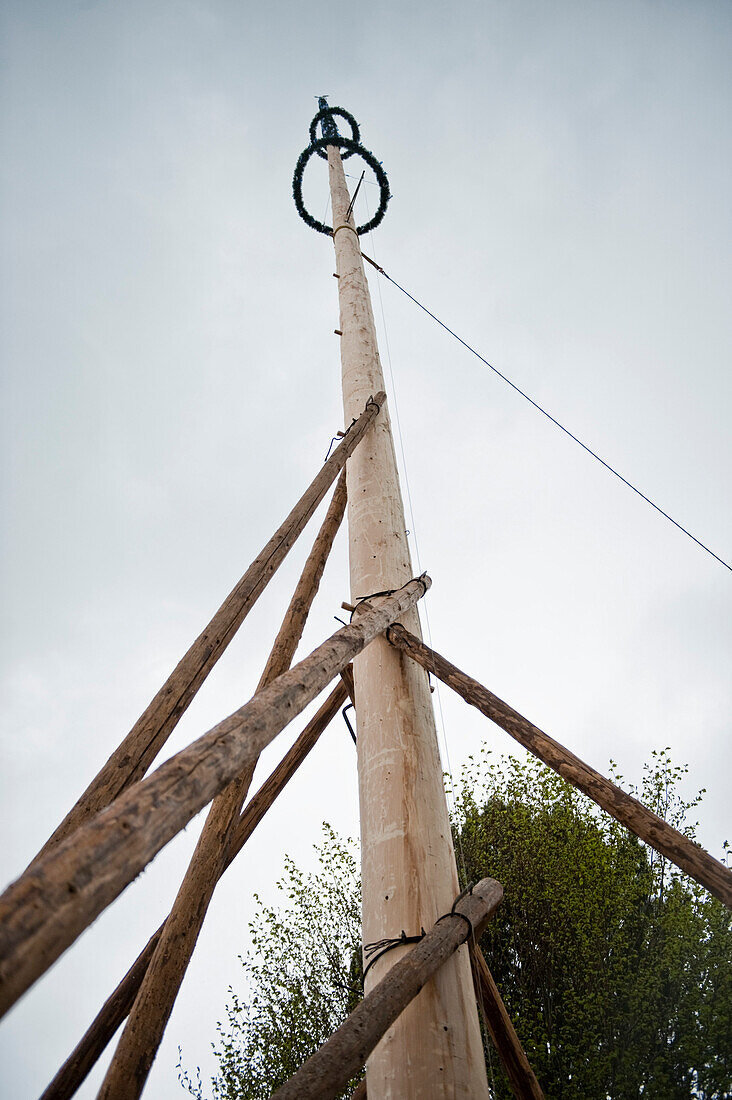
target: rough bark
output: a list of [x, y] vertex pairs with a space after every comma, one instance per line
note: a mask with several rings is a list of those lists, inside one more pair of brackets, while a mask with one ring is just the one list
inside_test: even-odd
[[398, 624], [387, 632], [388, 641], [444, 682], [509, 734], [535, 756], [586, 795], [643, 841], [667, 858], [702, 885], [728, 907], [732, 909], [732, 872], [693, 841], [679, 832], [635, 799], [539, 729], [474, 679], [462, 672]]
[[[164, 928], [164, 922], [157, 930], [127, 973], [107, 1000], [84, 1035], [41, 1096], [40, 1100], [69, 1100], [74, 1095], [105, 1049], [129, 1011], [140, 987], [155, 946]], [[231, 838], [226, 863], [227, 869], [264, 816], [346, 700], [346, 687], [339, 682], [270, 776], [246, 806]]]
[[[223, 870], [232, 833], [238, 823], [242, 805], [248, 791], [256, 764], [256, 759], [223, 791], [214, 799], [189, 865], [129, 1015], [98, 1096], [102, 1100], [136, 1100], [142, 1092], [199, 936], [214, 890]], [[302, 572], [257, 687], [259, 692], [289, 668], [298, 645], [346, 506], [346, 479], [342, 471], [332, 500]]]
[[324, 642], [313, 653], [192, 744], [159, 767], [151, 776], [134, 785], [103, 812], [59, 845], [9, 887], [0, 899], [0, 1011], [5, 1012], [188, 822], [204, 806], [251, 763], [268, 743], [371, 641], [418, 601], [430, 583], [427, 577], [412, 580]]
[[[446, 961], [471, 934], [479, 936], [502, 899], [503, 891], [499, 883], [491, 879], [483, 879], [472, 892], [455, 903], [454, 912], [439, 920], [425, 937], [397, 961], [323, 1046], [273, 1095], [272, 1100], [333, 1100], [365, 1063], [368, 1056], [401, 1013]], [[431, 1095], [441, 1086], [437, 1081]]]
[[125, 976], [107, 999], [82, 1038], [41, 1095], [40, 1100], [71, 1100], [94, 1066], [120, 1025], [129, 1013], [165, 924], [158, 928]]
[[519, 1040], [486, 961], [477, 943], [471, 940], [469, 949], [476, 989], [483, 1012], [485, 1024], [508, 1077], [513, 1092], [518, 1100], [546, 1100]]
[[174, 729], [208, 674], [226, 649], [241, 624], [273, 576], [336, 478], [374, 420], [387, 397], [381, 391], [373, 396], [311, 483], [309, 487], [178, 664], [131, 730], [105, 764], [34, 859], [30, 866], [142, 777]]

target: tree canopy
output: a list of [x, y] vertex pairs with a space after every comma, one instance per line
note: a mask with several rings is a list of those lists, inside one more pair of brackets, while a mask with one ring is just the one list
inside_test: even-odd
[[[453, 821], [459, 872], [466, 883], [489, 875], [503, 883], [504, 900], [480, 944], [528, 1056], [546, 1095], [554, 1100], [720, 1100], [732, 1097], [732, 934], [729, 911], [543, 765], [510, 757], [495, 760], [486, 752], [465, 767], [456, 797]], [[241, 996], [232, 990], [214, 1048], [220, 1069], [211, 1084], [213, 1100], [255, 1100], [270, 1096], [337, 1027], [362, 996], [357, 848], [325, 826], [318, 871], [305, 875], [288, 858], [279, 887], [284, 896], [282, 908], [260, 905], [250, 928], [252, 947], [242, 961], [247, 992]], [[664, 750], [646, 767], [640, 790], [631, 789], [650, 808], [693, 838], [695, 825], [688, 818], [702, 797], [684, 801], [678, 791], [686, 769], [674, 766]], [[513, 1096], [495, 1052], [485, 1041], [489, 1078], [496, 1100]], [[193, 1095], [203, 1098], [202, 1083], [181, 1070], [181, 1081]]]

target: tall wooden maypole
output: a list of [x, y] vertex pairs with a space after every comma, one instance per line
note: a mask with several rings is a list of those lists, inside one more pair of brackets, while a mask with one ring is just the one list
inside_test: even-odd
[[[459, 889], [427, 674], [379, 637], [354, 661], [362, 856], [364, 944], [420, 933], [449, 909]], [[311, 130], [311, 146], [302, 154], [295, 177], [295, 201], [309, 225], [333, 235], [338, 278], [343, 396], [346, 424], [356, 416], [370, 395], [385, 389], [369, 292], [359, 242], [359, 232], [369, 227], [355, 227], [340, 151], [357, 153], [373, 166], [382, 189], [381, 204], [372, 223], [380, 221], [389, 196], [384, 170], [360, 144], [357, 124], [348, 113], [322, 100]], [[463, 948], [441, 969], [387, 1033], [367, 1063], [368, 1100], [439, 1097], [480, 1099], [489, 1095], [467, 948]], [[384, 406], [347, 468], [351, 601], [401, 587], [413, 574], [389, 415]], [[313, 221], [302, 206], [300, 181], [305, 164], [313, 152], [327, 156], [333, 215], [332, 228]], [[406, 951], [403, 947], [388, 951], [367, 972], [366, 989], [372, 988]], [[350, 122], [353, 137], [344, 139], [335, 126], [336, 115]], [[403, 619], [408, 630], [421, 633], [416, 609]]]

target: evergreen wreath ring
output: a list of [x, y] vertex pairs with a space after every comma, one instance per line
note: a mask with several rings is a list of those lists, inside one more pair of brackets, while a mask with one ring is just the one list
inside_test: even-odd
[[[358, 123], [350, 112], [340, 107], [327, 107], [320, 110], [313, 119], [310, 125], [309, 135], [311, 146], [318, 141], [317, 134], [317, 126], [319, 122], [323, 122], [327, 119], [332, 120], [332, 116], [336, 115], [344, 119], [351, 126], [351, 140], [360, 143], [360, 131]], [[318, 149], [318, 156], [327, 160], [327, 154], [323, 149]], [[342, 159], [346, 159], [353, 154], [353, 150], [344, 153]], [[333, 122], [336, 135], [340, 136], [337, 129], [337, 125]]]
[[326, 235], [332, 235], [333, 228], [313, 218], [305, 208], [302, 193], [302, 183], [305, 168], [311, 156], [330, 145], [334, 145], [360, 155], [374, 172], [380, 189], [380, 199], [379, 206], [374, 216], [365, 224], [356, 228], [356, 234], [362, 235], [377, 227], [383, 219], [387, 205], [391, 196], [387, 176], [382, 166], [371, 152], [352, 139], [339, 136], [320, 138], [303, 151], [298, 159], [293, 178], [293, 197], [299, 215], [313, 229]]

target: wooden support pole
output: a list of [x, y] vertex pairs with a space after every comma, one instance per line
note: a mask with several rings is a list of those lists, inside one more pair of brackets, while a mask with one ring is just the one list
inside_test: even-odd
[[64, 1062], [42, 1094], [39, 1100], [70, 1100], [81, 1086], [118, 1029], [129, 1013], [160, 938], [164, 927], [164, 922], [152, 936], [127, 973], [107, 999], [78, 1044]]
[[[189, 865], [131, 1010], [98, 1096], [100, 1100], [137, 1100], [143, 1089], [192, 955], [227, 854], [232, 833], [238, 823], [242, 805], [248, 791], [256, 764], [255, 759], [236, 780], [214, 799]], [[336, 534], [342, 521], [346, 504], [346, 479], [342, 471], [329, 508], [301, 575], [257, 687], [259, 692], [290, 667], [315, 596]]]
[[[392, 649], [382, 637], [354, 662], [362, 865], [363, 935], [368, 942], [430, 925], [449, 904], [459, 888], [432, 702], [426, 675]], [[367, 1075], [370, 1100], [412, 1100], [428, 1096], [433, 1100], [488, 1100], [488, 1084], [468, 956], [455, 955], [401, 1017], [388, 1043], [381, 1044], [368, 1061]], [[388, 409], [384, 408], [347, 467], [351, 604], [375, 592], [394, 589], [413, 574]], [[332, 204], [341, 336], [340, 342], [344, 412], [348, 423], [370, 392], [385, 389], [370, 297], [339, 148], [327, 147]], [[396, 962], [400, 952], [388, 953], [367, 975], [367, 990]], [[414, 633], [421, 632], [416, 609], [403, 622]]]
[[[164, 928], [164, 922], [152, 936], [143, 951], [107, 1000], [84, 1035], [41, 1096], [39, 1100], [70, 1100], [87, 1076], [128, 1014], [140, 987], [155, 947]], [[346, 686], [339, 682], [266, 781], [246, 806], [231, 838], [227, 854], [226, 869], [231, 864], [266, 813], [316, 743], [322, 733], [339, 711], [347, 697]]]
[[[362, 1066], [379, 1041], [428, 981], [471, 935], [478, 937], [502, 900], [503, 891], [499, 882], [487, 878], [478, 883], [471, 893], [456, 901], [452, 913], [440, 919], [421, 941], [403, 955], [326, 1042], [273, 1096], [271, 1100], [334, 1100]], [[447, 1090], [437, 1081], [434, 1089], [425, 1095], [435, 1095]]]
[[432, 582], [424, 577], [412, 580], [334, 634], [308, 656], [244, 705], [125, 793], [16, 880], [0, 898], [0, 1012], [4, 1013], [200, 810], [251, 763], [268, 743], [368, 644], [415, 604]]
[[274, 801], [295, 773], [315, 744], [326, 727], [338, 713], [348, 697], [346, 685], [342, 682], [337, 684], [326, 701], [300, 735], [256, 794], [246, 806], [231, 839], [228, 858], [229, 863], [241, 849]]
[[514, 1028], [489, 968], [476, 940], [470, 940], [469, 950], [477, 994], [481, 1003], [486, 1026], [508, 1077], [513, 1092], [517, 1100], [546, 1100]]
[[540, 760], [581, 791], [644, 842], [667, 858], [708, 890], [732, 910], [732, 871], [687, 837], [680, 833], [650, 810], [524, 718], [499, 698], [397, 624], [388, 631], [387, 638], [390, 643], [440, 679], [504, 730]]
[[191, 646], [139, 719], [37, 855], [31, 865], [73, 832], [81, 824], [103, 809], [131, 785], [141, 779], [184, 713], [207, 676], [227, 647], [241, 624], [269, 582], [338, 475], [374, 420], [386, 399], [382, 391], [369, 399], [301, 498], [225, 600], [207, 626]]

